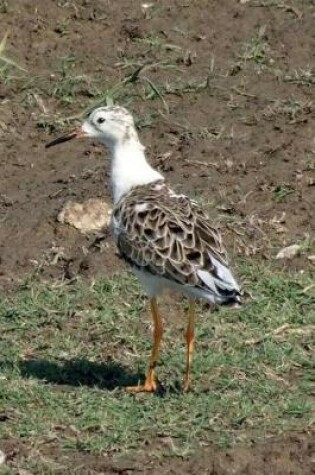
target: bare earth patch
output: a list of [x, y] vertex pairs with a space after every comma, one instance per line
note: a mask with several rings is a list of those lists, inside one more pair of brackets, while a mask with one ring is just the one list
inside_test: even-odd
[[[221, 449], [214, 445], [207, 446], [191, 457], [157, 457], [148, 450], [140, 456], [111, 458], [105, 455], [94, 455], [87, 453], [61, 450], [56, 443], [51, 442], [40, 448], [31, 448], [13, 440], [4, 440], [0, 444], [14, 468], [18, 458], [33, 458], [33, 462], [38, 464], [44, 470], [49, 468], [51, 473], [56, 473], [86, 475], [102, 474], [107, 475], [118, 473], [124, 475], [150, 473], [154, 475], [163, 474], [170, 475], [182, 473], [189, 475], [199, 475], [203, 473], [209, 475], [225, 475], [229, 474], [254, 475], [270, 474], [279, 475], [287, 474], [302, 475], [314, 473], [314, 453], [315, 447], [314, 434], [294, 434], [283, 439], [267, 440], [263, 443], [254, 443], [249, 446], [237, 445], [231, 449]], [[161, 440], [162, 450], [167, 454], [168, 446], [166, 441]]]

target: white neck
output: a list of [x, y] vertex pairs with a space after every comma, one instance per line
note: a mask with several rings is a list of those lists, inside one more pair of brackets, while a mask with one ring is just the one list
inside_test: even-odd
[[111, 176], [113, 199], [114, 203], [117, 203], [123, 195], [129, 191], [133, 187], [150, 183], [164, 178], [161, 174], [152, 168], [146, 160], [143, 146], [137, 139], [133, 137], [128, 140], [114, 145], [111, 150], [112, 155]]

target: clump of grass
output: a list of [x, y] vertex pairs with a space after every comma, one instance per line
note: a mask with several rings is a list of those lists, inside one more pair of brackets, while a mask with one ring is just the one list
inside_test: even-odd
[[307, 86], [309, 87], [314, 85], [315, 83], [315, 72], [314, 68], [308, 67], [304, 68], [295, 69], [294, 71], [287, 73], [283, 75], [283, 81], [286, 82], [303, 86]]
[[26, 70], [20, 65], [12, 59], [8, 57], [5, 53], [8, 35], [8, 31], [2, 39], [0, 43], [0, 79], [3, 81], [7, 81], [10, 77], [12, 69], [17, 69], [17, 70], [25, 72]]
[[295, 187], [294, 189], [293, 185], [286, 183], [282, 183], [284, 184], [279, 184], [274, 187], [273, 190], [274, 195], [275, 199], [277, 202], [281, 202], [285, 201], [286, 197], [294, 193], [295, 191]]
[[280, 115], [287, 118], [291, 124], [303, 119], [304, 116], [311, 114], [313, 110], [313, 104], [309, 101], [302, 101], [291, 98], [290, 99], [280, 100], [274, 100], [271, 105], [264, 109], [262, 114], [265, 119], [271, 120]]
[[162, 38], [156, 35], [151, 34], [140, 38], [137, 38], [137, 42], [146, 46], [149, 48], [149, 51], [152, 50], [178, 51], [181, 51], [182, 48], [180, 46], [173, 44], [165, 42], [165, 38], [162, 39]]
[[244, 62], [252, 61], [259, 65], [264, 65], [266, 62], [267, 53], [269, 48], [266, 38], [266, 26], [261, 26], [258, 30], [256, 34], [249, 42], [244, 44], [243, 50], [239, 55], [239, 61]]
[[64, 103], [69, 104], [73, 103], [80, 92], [83, 96], [92, 97], [97, 96], [99, 93], [96, 83], [90, 76], [83, 74], [76, 74], [72, 71], [76, 63], [76, 58], [72, 56], [62, 58], [60, 66], [57, 73], [58, 74], [58, 78], [51, 89], [50, 95], [60, 100]]

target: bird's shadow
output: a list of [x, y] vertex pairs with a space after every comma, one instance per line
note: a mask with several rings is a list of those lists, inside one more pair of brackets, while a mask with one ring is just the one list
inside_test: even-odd
[[83, 358], [77, 359], [61, 361], [49, 361], [42, 359], [35, 359], [23, 360], [18, 363], [21, 376], [28, 378], [34, 378], [58, 385], [99, 387], [98, 388], [111, 391], [117, 388], [123, 388], [130, 385], [137, 385], [143, 378], [143, 374], [139, 373], [132, 373], [120, 364], [111, 361], [103, 363], [93, 362]]
[[[50, 361], [43, 359], [35, 359], [21, 360], [16, 364], [0, 361], [0, 370], [7, 366], [18, 367], [22, 377], [27, 378], [34, 378], [43, 381], [48, 384], [77, 387], [81, 386], [96, 387], [105, 390], [112, 391], [116, 389], [124, 389], [129, 386], [135, 386], [144, 381], [146, 375], [141, 372], [131, 372], [126, 368], [120, 364], [112, 361], [101, 363], [93, 362], [83, 358], [82, 359], [62, 360]], [[158, 397], [165, 397], [167, 394], [180, 395], [182, 392], [180, 381], [176, 381], [172, 386], [165, 386], [158, 381], [158, 387], [154, 395]]]

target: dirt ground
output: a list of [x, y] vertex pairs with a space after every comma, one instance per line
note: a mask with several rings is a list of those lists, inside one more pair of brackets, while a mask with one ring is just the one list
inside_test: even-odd
[[[134, 456], [121, 457], [115, 461], [110, 457], [77, 452], [75, 458], [73, 452], [61, 451], [57, 446], [49, 446], [41, 450], [41, 457], [50, 460], [58, 461], [57, 468], [52, 473], [87, 475], [103, 474], [107, 475], [114, 474], [127, 475], [134, 474], [171, 475], [175, 474], [206, 475], [300, 475], [314, 474], [314, 456], [315, 442], [311, 434], [293, 434], [281, 439], [268, 440], [264, 443], [257, 443], [249, 447], [237, 445], [232, 449], [223, 450], [214, 445], [204, 447], [200, 452], [188, 457], [159, 457], [152, 455], [150, 448]], [[15, 459], [26, 457], [38, 457], [38, 448], [27, 449], [20, 443], [10, 440], [0, 441], [0, 446], [8, 456], [14, 466]], [[161, 440], [160, 451], [167, 452], [167, 446], [166, 441]]]
[[[145, 8], [141, 2], [100, 0], [56, 1], [0, 0], [0, 26], [1, 38], [8, 29], [9, 35], [6, 53], [27, 71], [13, 71], [13, 77], [2, 77], [0, 84], [1, 115], [0, 120], [1, 151], [0, 196], [0, 287], [7, 289], [34, 271], [45, 278], [107, 275], [121, 268], [122, 264], [115, 254], [113, 243], [106, 234], [101, 244], [95, 242], [95, 235], [83, 236], [76, 230], [56, 221], [57, 213], [69, 199], [81, 202], [92, 197], [110, 198], [107, 161], [100, 145], [80, 142], [45, 151], [44, 144], [61, 130], [53, 126], [59, 119], [79, 112], [99, 98], [102, 90], [112, 87], [140, 65], [151, 64], [143, 73], [145, 79], [120, 94], [119, 99], [135, 113], [139, 122], [141, 138], [152, 163], [160, 169], [176, 189], [195, 196], [209, 206], [210, 213], [220, 226], [231, 253], [267, 259], [273, 257], [282, 246], [298, 242], [308, 243], [315, 230], [315, 122], [314, 118], [315, 52], [315, 8], [313, 0], [300, 0], [295, 2], [216, 0], [157, 2]], [[171, 461], [162, 459], [156, 465], [142, 454], [124, 467], [115, 466], [95, 456], [77, 456], [82, 468], [74, 473], [137, 473], [244, 474], [314, 474], [314, 437], [305, 433], [229, 450], [206, 447], [194, 458]], [[285, 266], [299, 269], [315, 266], [303, 253]]]

